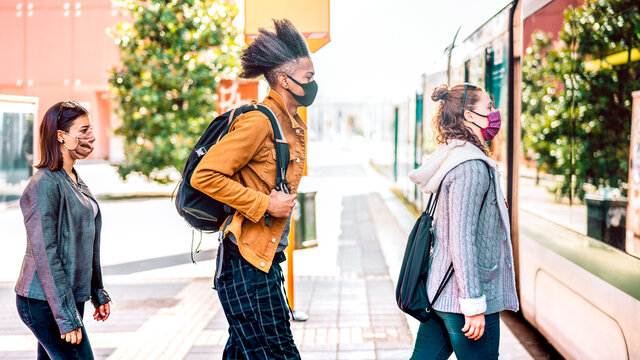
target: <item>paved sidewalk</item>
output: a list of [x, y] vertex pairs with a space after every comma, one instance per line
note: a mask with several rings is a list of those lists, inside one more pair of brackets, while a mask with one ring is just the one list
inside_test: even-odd
[[[375, 230], [367, 201], [369, 194], [342, 198], [341, 233], [338, 239], [337, 265], [339, 270], [336, 275], [296, 277], [296, 309], [310, 314], [308, 322], [294, 322], [292, 326], [296, 343], [305, 359], [407, 359], [410, 355], [413, 340], [404, 316], [396, 307], [393, 296], [394, 289]], [[111, 275], [109, 289], [114, 300], [112, 318], [105, 323], [86, 322], [89, 337], [98, 359], [203, 359], [220, 358], [227, 338], [227, 324], [215, 293], [211, 288], [211, 278], [172, 280], [126, 280], [121, 274], [116, 285], [116, 275]], [[14, 297], [10, 284], [4, 284], [0, 290], [0, 308], [7, 309], [0, 320], [0, 359], [29, 359], [35, 357], [35, 340], [12, 312]]]
[[[317, 191], [316, 205], [318, 248], [295, 251], [295, 308], [310, 315], [308, 322], [292, 323], [294, 338], [304, 359], [409, 359], [418, 322], [408, 318], [397, 308], [394, 298], [395, 284], [407, 234], [415, 220], [388, 189], [390, 185], [368, 166], [368, 154], [357, 144], [333, 144], [311, 143], [309, 175], [301, 186], [301, 191]], [[191, 231], [176, 214], [172, 203], [167, 199], [135, 199], [118, 201], [101, 201], [104, 221], [102, 258], [105, 286], [114, 300], [111, 319], [104, 323], [96, 323], [87, 309], [86, 327], [97, 359], [220, 359], [227, 337], [227, 325], [215, 291], [211, 289], [217, 237], [206, 234], [197, 265], [191, 264], [189, 253]], [[19, 209], [0, 211], [0, 227], [4, 232], [0, 263], [0, 359], [35, 359], [35, 339], [17, 317], [13, 285], [24, 251], [24, 232]], [[531, 359], [503, 323], [501, 338], [501, 359]]]
[[[408, 359], [412, 345], [412, 337], [404, 317], [397, 309], [393, 296], [393, 288], [375, 232], [365, 195], [343, 198], [342, 223], [337, 262], [340, 272], [334, 276], [304, 276], [296, 278], [296, 309], [306, 312], [311, 317], [305, 322], [292, 322], [292, 328], [295, 341], [299, 348], [303, 359]], [[220, 358], [227, 336], [227, 324], [223, 313], [219, 311], [200, 336], [186, 358], [190, 360]]]

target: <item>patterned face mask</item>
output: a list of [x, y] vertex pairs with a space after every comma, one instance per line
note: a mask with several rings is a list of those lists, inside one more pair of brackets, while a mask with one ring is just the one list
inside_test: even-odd
[[[469, 109], [473, 113], [479, 116], [488, 118], [489, 124], [486, 128], [483, 128], [471, 120], [471, 123], [480, 128], [485, 142], [490, 142], [497, 134], [500, 128], [501, 124], [501, 119], [500, 115], [499, 110], [495, 110], [487, 115], [483, 115]], [[470, 86], [473, 89], [477, 88], [477, 86], [469, 83], [465, 83], [464, 94], [462, 106], [462, 111], [464, 114], [466, 103], [467, 91]]]
[[75, 136], [61, 130], [64, 133], [76, 139], [77, 145], [72, 149], [67, 146], [65, 142], [62, 143], [69, 151], [72, 158], [77, 160], [78, 159], [83, 159], [90, 155], [94, 148], [93, 144], [95, 140], [95, 136], [94, 136], [92, 131], [88, 131]]
[[483, 128], [474, 122], [471, 123], [481, 129], [481, 132], [485, 141], [488, 142], [492, 140], [497, 134], [501, 126], [501, 118], [499, 110], [495, 110], [487, 115], [483, 115], [476, 112], [472, 110], [468, 110], [479, 116], [485, 117], [488, 119], [489, 123], [487, 127]]

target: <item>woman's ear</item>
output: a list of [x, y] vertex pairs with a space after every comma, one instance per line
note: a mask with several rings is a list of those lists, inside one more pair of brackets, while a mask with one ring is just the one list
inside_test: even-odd
[[57, 138], [59, 143], [64, 144], [64, 136], [63, 138], [64, 133], [60, 130], [57, 130]]
[[473, 121], [472, 115], [470, 111], [468, 110], [464, 110], [463, 113], [463, 117], [465, 121]]

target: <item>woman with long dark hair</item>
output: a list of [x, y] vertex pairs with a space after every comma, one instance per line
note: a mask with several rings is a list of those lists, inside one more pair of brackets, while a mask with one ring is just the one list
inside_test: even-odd
[[[420, 167], [409, 174], [410, 178], [424, 192], [433, 194], [440, 191], [434, 218], [435, 238], [427, 282], [427, 293], [431, 302], [441, 283], [446, 280], [444, 290], [432, 305], [435, 316], [420, 325], [412, 359], [448, 359], [453, 351], [458, 359], [497, 359], [499, 347], [499, 311], [518, 309], [507, 206], [501, 189], [496, 163], [489, 158], [486, 144], [496, 136], [501, 124], [500, 114], [485, 91], [471, 84], [462, 84], [450, 87], [443, 85], [434, 90], [432, 100], [440, 102], [432, 122], [439, 148]], [[453, 275], [446, 281], [449, 268], [453, 268]]]
[[84, 303], [90, 299], [95, 307], [93, 316], [96, 321], [105, 321], [110, 315], [110, 298], [103, 288], [99, 254], [101, 219], [98, 203], [74, 168], [76, 160], [86, 158], [93, 150], [94, 138], [88, 111], [75, 101], [58, 102], [46, 112], [40, 127], [39, 141], [41, 159], [20, 200], [27, 234], [27, 247], [20, 275], [15, 287], [17, 308], [20, 317], [38, 339], [38, 359], [94, 359], [83, 321]]

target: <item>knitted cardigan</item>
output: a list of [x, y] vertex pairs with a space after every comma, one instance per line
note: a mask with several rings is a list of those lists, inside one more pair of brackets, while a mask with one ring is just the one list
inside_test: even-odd
[[[441, 191], [434, 218], [435, 238], [427, 283], [428, 295], [432, 299], [449, 266], [453, 262], [454, 274], [433, 306], [438, 311], [464, 314], [468, 316], [484, 313], [489, 314], [505, 310], [517, 311], [519, 307], [516, 291], [509, 221], [507, 207], [501, 188], [496, 164], [474, 145], [460, 140], [452, 140], [442, 145], [419, 168], [410, 172], [409, 177], [425, 193], [435, 193], [442, 182]], [[485, 193], [487, 193], [485, 204], [481, 207]]]

